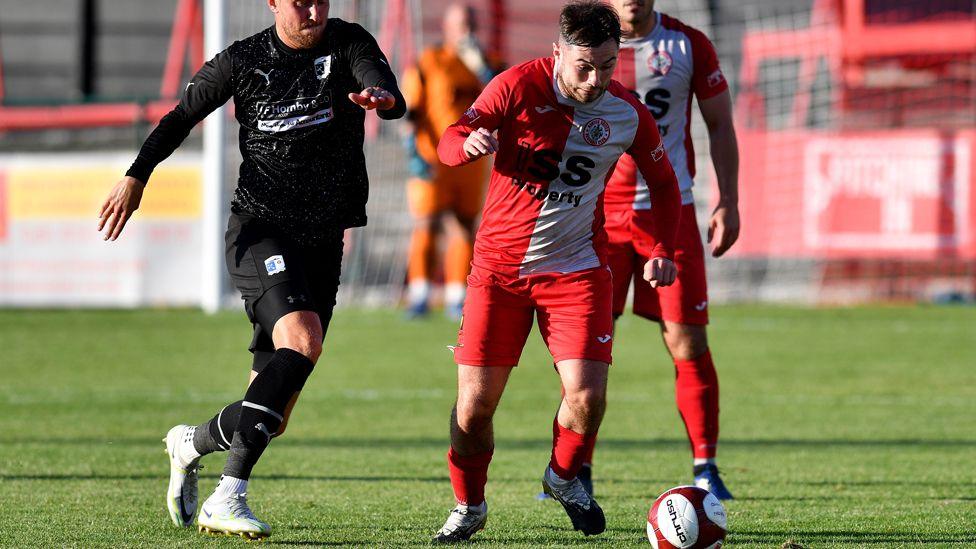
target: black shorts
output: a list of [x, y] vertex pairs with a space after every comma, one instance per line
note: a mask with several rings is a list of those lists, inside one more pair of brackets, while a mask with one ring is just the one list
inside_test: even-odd
[[276, 322], [285, 315], [297, 311], [313, 311], [319, 315], [324, 336], [331, 319], [340, 280], [343, 250], [342, 231], [337, 229], [322, 242], [313, 246], [299, 244], [271, 226], [247, 214], [231, 213], [225, 238], [225, 254], [228, 270], [233, 284], [241, 293], [247, 315], [255, 329], [249, 349], [255, 355], [254, 370], [260, 371], [270, 354], [275, 351], [272, 338], [272, 331]]

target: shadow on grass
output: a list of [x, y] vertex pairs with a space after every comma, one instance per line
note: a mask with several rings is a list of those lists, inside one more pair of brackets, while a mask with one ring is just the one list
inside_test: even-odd
[[359, 547], [365, 547], [369, 545], [369, 543], [365, 541], [340, 541], [334, 542], [311, 540], [276, 540], [271, 539], [263, 541], [263, 544], [291, 546], [314, 547], [348, 546]]
[[731, 534], [729, 541], [733, 543], [745, 543], [778, 544], [787, 539], [792, 539], [796, 542], [805, 545], [812, 542], [833, 543], [877, 544], [883, 547], [888, 547], [892, 544], [927, 544], [931, 543], [946, 544], [958, 544], [962, 546], [972, 546], [976, 541], [976, 534], [958, 534], [954, 535], [935, 532], [920, 534], [908, 532], [877, 532], [823, 531], [804, 530], [798, 531], [755, 531], [734, 529]]
[[[394, 476], [386, 475], [367, 476], [351, 475], [269, 475], [253, 474], [252, 479], [283, 481], [327, 481], [350, 482], [412, 482], [435, 483], [449, 483], [449, 477], [445, 475], [441, 477]], [[0, 474], [0, 480], [9, 481], [84, 481], [89, 480], [102, 481], [106, 480], [123, 481], [156, 480], [165, 480], [169, 478], [168, 474], [104, 474], [100, 473], [82, 474], [53, 474], [39, 473], [37, 474]], [[492, 482], [505, 482], [507, 479], [500, 479]]]
[[[368, 482], [385, 483], [394, 482], [445, 483], [449, 482], [448, 476], [366, 475], [265, 474], [253, 474], [251, 478], [260, 480], [283, 481], [293, 481]], [[169, 478], [167, 474], [140, 473], [132, 474], [98, 473], [35, 473], [31, 474], [0, 474], [0, 481], [122, 481], [165, 480]], [[947, 486], [958, 487], [961, 483], [946, 481], [942, 482], [928, 481], [923, 483], [904, 481], [875, 480], [871, 481], [842, 481], [838, 482], [818, 481], [814, 482], [806, 481], [790, 482], [795, 485], [839, 487], [856, 486], [870, 487], [875, 486]], [[811, 497], [805, 497], [789, 494], [783, 495], [739, 497], [738, 501], [800, 501], [804, 500], [817, 501], [827, 499], [847, 499], [841, 495], [836, 498], [822, 495]], [[599, 477], [598, 482], [609, 484], [632, 484], [638, 480], [643, 484], [666, 483], [671, 479], [627, 478]], [[523, 476], [499, 476], [491, 479], [492, 484], [522, 483], [537, 480], [537, 475], [527, 474]], [[640, 494], [620, 495], [614, 494], [597, 494], [600, 500], [629, 499], [642, 496]], [[937, 497], [925, 498], [942, 501], [976, 501], [976, 497], [963, 496], [959, 497]]]
[[[812, 449], [838, 447], [862, 448], [917, 447], [947, 448], [958, 447], [971, 447], [976, 445], [976, 439], [930, 439], [914, 438], [892, 439], [743, 439], [723, 438], [722, 448], [771, 448], [780, 447]], [[362, 438], [340, 437], [318, 438], [296, 436], [292, 438], [284, 437], [276, 442], [275, 447], [302, 448], [363, 449], [409, 449], [446, 448], [448, 441], [447, 437], [421, 437], [405, 439], [389, 438]], [[109, 445], [133, 447], [138, 446], [156, 446], [160, 445], [158, 437], [123, 438], [79, 437], [24, 437], [0, 440], [4, 444], [34, 444], [58, 446], [92, 446]], [[687, 439], [642, 439], [600, 438], [600, 448], [623, 450], [656, 450], [665, 447], [688, 448]], [[550, 449], [551, 438], [529, 439], [507, 439], [502, 436], [496, 441], [499, 449]]]

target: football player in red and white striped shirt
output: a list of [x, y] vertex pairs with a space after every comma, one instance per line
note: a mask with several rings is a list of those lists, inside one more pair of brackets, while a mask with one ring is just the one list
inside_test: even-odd
[[560, 36], [551, 58], [536, 59], [515, 67], [496, 77], [459, 121], [447, 129], [438, 146], [440, 160], [451, 167], [495, 153], [483, 218], [476, 238], [462, 325], [454, 353], [458, 368], [458, 399], [452, 418], [451, 447], [448, 453], [450, 477], [458, 504], [434, 541], [453, 542], [465, 540], [484, 526], [488, 514], [484, 491], [493, 448], [492, 418], [511, 371], [516, 366], [535, 316], [561, 379], [565, 394], [553, 424], [553, 451], [543, 478], [543, 489], [562, 504], [576, 529], [589, 536], [605, 530], [605, 515], [576, 478], [585, 455], [590, 452], [603, 416], [613, 333], [611, 276], [606, 261], [607, 236], [603, 228], [603, 204], [606, 181], [622, 154], [631, 159], [646, 181], [655, 204], [654, 244], [641, 249], [648, 259], [641, 268], [643, 280], [652, 285], [669, 286], [677, 276], [671, 258], [680, 211], [680, 191], [652, 116], [630, 92], [610, 79], [617, 61], [620, 32], [619, 21], [611, 7], [598, 0], [585, 0], [565, 5], [560, 16]]
[[[622, 158], [608, 185], [605, 199], [606, 227], [610, 238], [609, 261], [614, 275], [614, 316], [622, 315], [632, 278], [634, 287], [633, 313], [661, 323], [662, 336], [676, 367], [676, 401], [692, 447], [695, 483], [723, 500], [732, 498], [718, 474], [715, 459], [719, 428], [719, 404], [718, 381], [707, 342], [708, 305], [703, 245], [696, 219], [692, 189], [695, 167], [691, 135], [691, 103], [694, 95], [708, 129], [711, 157], [718, 178], [719, 201], [708, 223], [708, 238], [714, 257], [720, 257], [733, 245], [739, 234], [738, 194], [737, 189], [738, 153], [729, 91], [712, 44], [703, 33], [667, 15], [654, 11], [654, 0], [609, 0], [621, 18], [623, 39], [614, 78], [634, 93], [656, 120], [682, 191], [682, 211], [674, 257], [679, 273], [675, 285], [655, 289], [633, 274], [647, 260], [642, 250], [657, 202], [647, 192], [643, 174], [626, 158]], [[582, 476], [587, 477], [591, 471], [585, 467]]]

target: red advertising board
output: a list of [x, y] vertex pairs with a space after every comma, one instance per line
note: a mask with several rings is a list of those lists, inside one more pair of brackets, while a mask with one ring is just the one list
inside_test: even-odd
[[805, 131], [782, 132], [746, 130], [739, 134], [741, 163], [740, 186], [741, 238], [732, 251], [741, 256], [932, 259], [941, 258], [976, 258], [976, 131], [942, 132], [931, 130], [911, 130], [829, 133]]

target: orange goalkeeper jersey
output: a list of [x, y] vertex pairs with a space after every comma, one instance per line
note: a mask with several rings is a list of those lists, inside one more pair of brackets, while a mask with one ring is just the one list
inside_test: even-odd
[[[485, 85], [462, 61], [452, 47], [437, 45], [423, 50], [416, 66], [405, 71], [401, 88], [407, 103], [409, 117], [414, 124], [417, 150], [426, 162], [435, 165], [439, 163], [436, 150], [439, 139], [448, 126], [456, 122], [478, 97]], [[488, 59], [488, 69], [498, 73], [498, 64]]]

